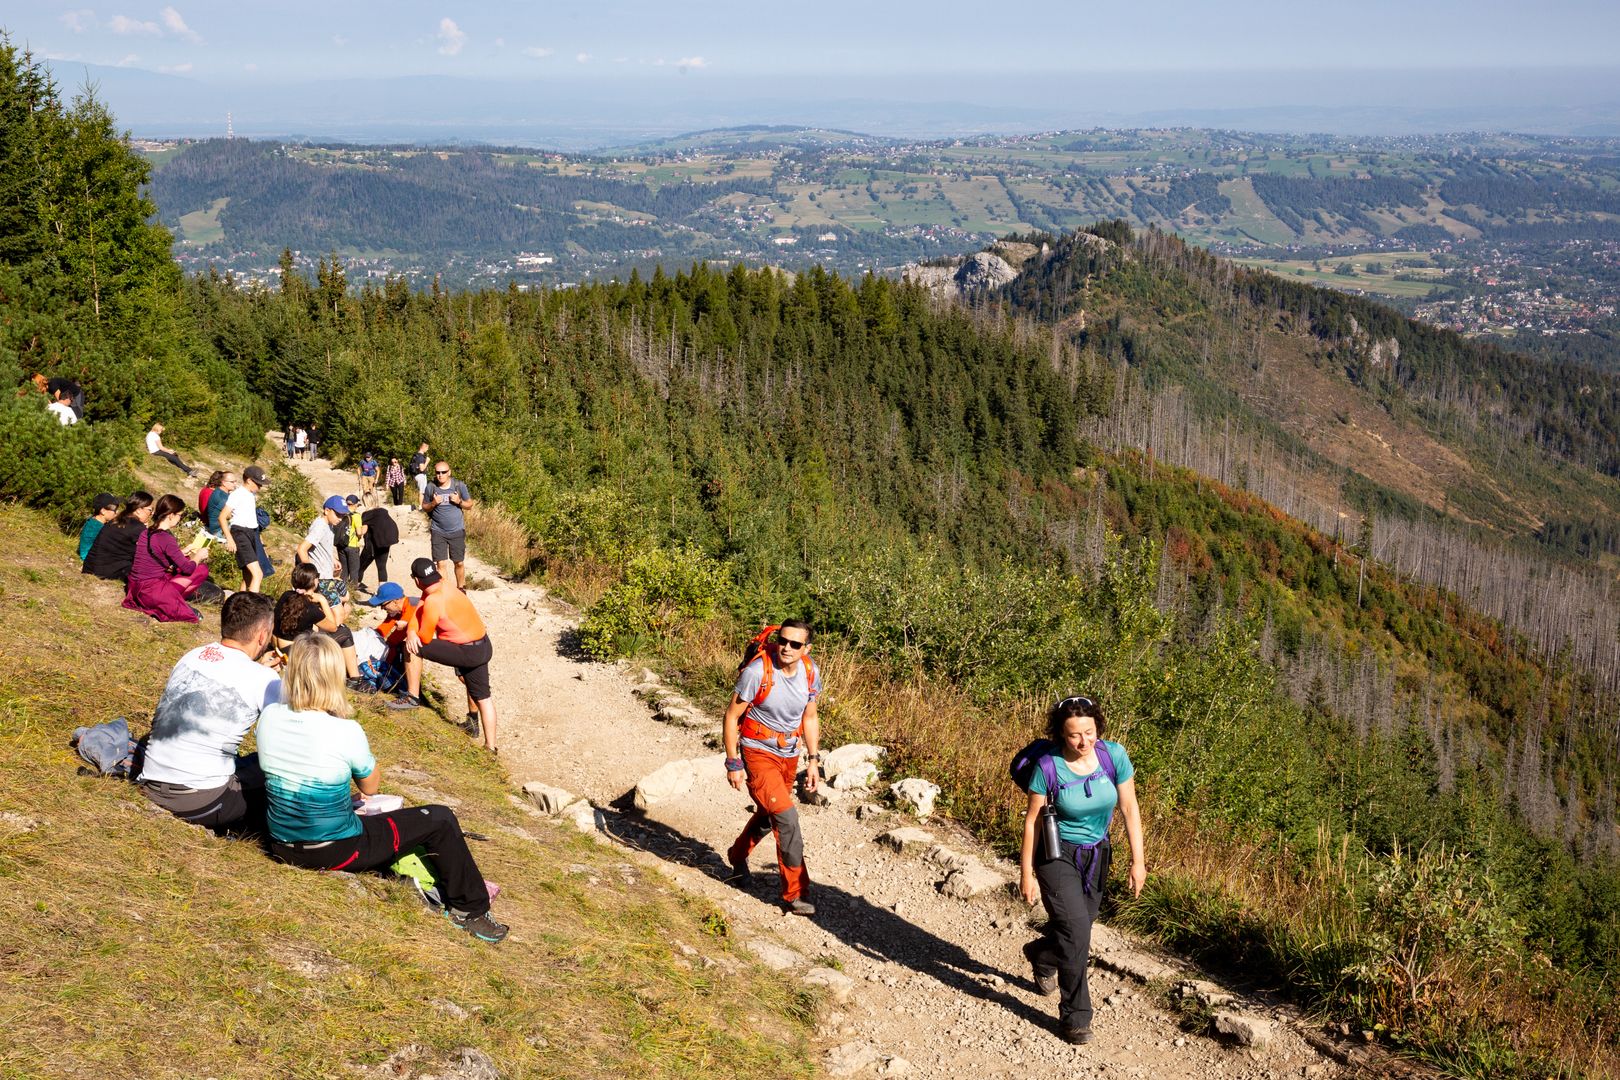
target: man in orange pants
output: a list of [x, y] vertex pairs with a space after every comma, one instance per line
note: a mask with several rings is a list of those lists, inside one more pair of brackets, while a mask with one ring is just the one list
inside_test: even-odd
[[777, 628], [775, 642], [766, 646], [740, 670], [732, 701], [724, 716], [725, 763], [730, 784], [740, 792], [745, 785], [757, 808], [727, 854], [737, 880], [745, 885], [751, 880], [747, 857], [768, 832], [775, 835], [783, 902], [792, 914], [813, 916], [816, 907], [804, 896], [808, 880], [805, 868], [803, 837], [793, 797], [801, 740], [807, 753], [806, 792], [815, 792], [819, 778], [819, 729], [816, 700], [819, 689], [816, 670], [808, 655], [812, 631], [804, 621], [790, 619]]

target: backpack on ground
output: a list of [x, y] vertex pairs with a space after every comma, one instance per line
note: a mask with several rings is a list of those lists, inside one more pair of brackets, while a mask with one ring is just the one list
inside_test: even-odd
[[[758, 706], [763, 704], [768, 697], [773, 686], [776, 661], [769, 639], [782, 627], [778, 625], [769, 625], [762, 628], [745, 646], [738, 672], [744, 671], [756, 658], [764, 657], [762, 677], [759, 689], [751, 701], [751, 705]], [[813, 698], [816, 691], [817, 672], [811, 658], [806, 655], [800, 660], [806, 667], [807, 689]]]

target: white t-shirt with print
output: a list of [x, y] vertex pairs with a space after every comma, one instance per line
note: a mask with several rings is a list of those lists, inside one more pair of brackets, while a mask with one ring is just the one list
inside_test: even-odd
[[174, 667], [153, 716], [152, 727], [140, 779], [179, 785], [197, 790], [211, 790], [224, 786], [235, 772], [236, 754], [243, 738], [256, 722], [263, 706], [280, 701], [282, 683], [275, 672], [249, 658], [243, 651], [213, 642], [187, 652]]

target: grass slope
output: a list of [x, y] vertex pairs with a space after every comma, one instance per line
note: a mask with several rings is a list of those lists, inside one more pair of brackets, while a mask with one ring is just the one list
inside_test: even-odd
[[485, 1052], [504, 1076], [808, 1076], [807, 1031], [812, 1000], [730, 955], [722, 916], [576, 833], [528, 815], [508, 801], [506, 778], [459, 733], [425, 712], [400, 716], [370, 707], [360, 715], [384, 771], [383, 790], [405, 793], [411, 802], [454, 801], [465, 826], [490, 838], [472, 846], [487, 876], [506, 887], [495, 909], [513, 933], [499, 948], [479, 944], [428, 913], [406, 885], [377, 877], [317, 874], [274, 863], [252, 844], [220, 840], [160, 813], [126, 783], [78, 776], [66, 742], [73, 728], [124, 714], [141, 731], [175, 657], [210, 637], [210, 627], [160, 626], [119, 608], [116, 588], [79, 575], [70, 543], [36, 512], [0, 508], [0, 607], [13, 629], [0, 670], [0, 884], [0, 1077], [328, 1076], [395, 1061], [400, 1076], [440, 1070], [466, 1047]]

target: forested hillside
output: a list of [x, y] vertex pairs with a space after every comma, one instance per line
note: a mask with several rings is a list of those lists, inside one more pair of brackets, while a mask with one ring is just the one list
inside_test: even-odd
[[[807, 609], [874, 678], [926, 679], [973, 716], [1025, 715], [1030, 702], [1081, 682], [1102, 689], [1140, 751], [1161, 828], [1202, 844], [1233, 829], [1291, 860], [1355, 851], [1333, 904], [1349, 902], [1370, 935], [1385, 918], [1378, 881], [1422, 891], [1442, 879], [1476, 899], [1431, 960], [1459, 981], [1474, 959], [1524, 964], [1525, 985], [1573, 997], [1524, 1062], [1581, 1033], [1580, 1010], [1606, 1002], [1618, 927], [1612, 696], [1600, 678], [1414, 576], [1369, 559], [1370, 538], [1319, 532], [1229, 485], [1077, 437], [1107, 422], [1146, 340], [1187, 313], [1143, 302], [1179, 288], [1168, 257], [1114, 225], [1052, 258], [1095, 252], [1072, 288], [1117, 309], [1077, 337], [882, 280], [703, 269], [535, 295], [347, 288], [341, 268], [324, 263], [315, 283], [289, 273], [280, 292], [239, 289], [223, 277], [194, 279], [189, 290], [198, 327], [286, 416], [318, 421], [336, 446], [402, 448], [429, 437], [485, 498], [503, 504], [529, 539], [535, 568], [597, 600], [585, 627], [586, 646], [601, 652], [652, 650], [692, 659], [692, 640], [723, 640], [759, 619]], [[1442, 1057], [1470, 1038], [1507, 1038], [1514, 1002], [1472, 1003], [1467, 1024], [1434, 1001], [1400, 1002], [1398, 971], [1381, 965], [1373, 937], [1334, 942], [1327, 965], [1305, 943], [1272, 939], [1268, 962], [1284, 977]], [[959, 815], [993, 833], [1010, 825], [1009, 806], [978, 768], [1021, 731], [1004, 724], [977, 746], [974, 771], [959, 763], [964, 747], [913, 745], [903, 751], [956, 777]], [[1257, 319], [1299, 318], [1295, 333], [1313, 339], [1310, 307], [1292, 313], [1235, 276], [1222, 295]], [[1562, 468], [1537, 442], [1564, 404], [1549, 404], [1547, 425], [1522, 424], [1520, 453]], [[830, 716], [848, 734], [881, 725], [882, 704]], [[1377, 516], [1418, 504], [1398, 491], [1363, 485]], [[1410, 371], [1463, 378], [1418, 339]], [[1400, 340], [1418, 332], [1375, 309], [1356, 309], [1368, 325]], [[1603, 464], [1604, 433], [1588, 429], [1566, 452]], [[1301, 877], [1304, 911], [1329, 899]], [[1533, 954], [1554, 964], [1534, 979]]]

